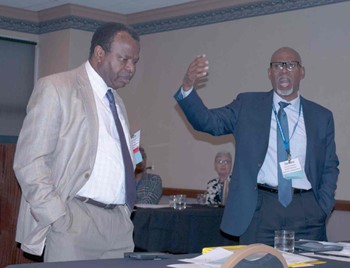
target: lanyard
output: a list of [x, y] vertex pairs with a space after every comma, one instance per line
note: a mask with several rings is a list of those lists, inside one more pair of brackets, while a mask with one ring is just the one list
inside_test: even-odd
[[[272, 106], [273, 110], [276, 120], [279, 131], [280, 134], [286, 151], [288, 156], [288, 160], [290, 161], [291, 160], [290, 145], [290, 141], [294, 135], [294, 134], [300, 118], [302, 106], [301, 99], [300, 101], [298, 117], [297, 121], [293, 128], [292, 134], [289, 139], [289, 137], [286, 138], [282, 128], [280, 122], [278, 118], [276, 109], [273, 102]], [[288, 138], [288, 140], [286, 139]]]

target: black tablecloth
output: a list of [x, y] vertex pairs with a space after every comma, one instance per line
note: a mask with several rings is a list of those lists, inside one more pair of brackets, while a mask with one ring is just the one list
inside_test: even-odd
[[137, 260], [128, 258], [118, 259], [91, 260], [81, 261], [58, 262], [46, 263], [42, 263], [20, 264], [7, 266], [6, 268], [63, 268], [61, 267], [68, 268], [121, 268], [163, 268], [170, 264], [183, 263], [178, 261], [179, 258], [195, 257], [197, 255], [175, 255], [170, 255], [168, 259], [158, 260]]
[[134, 224], [134, 239], [136, 250], [141, 251], [148, 251], [167, 252], [176, 254], [183, 253], [201, 253], [203, 247], [207, 247], [229, 245], [234, 245], [238, 244], [238, 239], [227, 235], [220, 231], [220, 225], [223, 212], [223, 208], [198, 205], [191, 205], [184, 210], [175, 210], [172, 208], [160, 208], [156, 209], [148, 208], [137, 208], [132, 215], [132, 220]]
[[[196, 254], [189, 254], [187, 255], [173, 255], [169, 256], [169, 259], [159, 260], [137, 260], [126, 258], [128, 259], [111, 259], [101, 260], [79, 261], [62, 262], [48, 263], [42, 263], [20, 264], [7, 266], [6, 268], [63, 268], [102, 268], [131, 268], [129, 267], [138, 268], [164, 268], [171, 264], [176, 264], [183, 263], [177, 260], [187, 258], [192, 258], [198, 255]], [[314, 267], [325, 268], [347, 268], [350, 266], [349, 262], [343, 262], [331, 260], [324, 260], [327, 262], [324, 264], [317, 265]]]

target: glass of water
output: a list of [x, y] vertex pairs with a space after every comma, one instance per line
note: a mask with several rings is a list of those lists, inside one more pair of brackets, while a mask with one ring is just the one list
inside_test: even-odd
[[277, 230], [275, 231], [274, 242], [274, 248], [275, 248], [281, 251], [294, 253], [295, 236], [294, 231], [288, 230]]
[[175, 209], [176, 197], [176, 195], [170, 195], [169, 198], [169, 206]]
[[186, 197], [187, 199], [186, 195], [182, 194], [178, 194], [180, 195], [176, 195], [174, 209], [181, 210], [186, 209]]
[[196, 199], [197, 199], [197, 203], [201, 205], [205, 205], [206, 203], [206, 199], [207, 195], [203, 193], [201, 194], [197, 194]]

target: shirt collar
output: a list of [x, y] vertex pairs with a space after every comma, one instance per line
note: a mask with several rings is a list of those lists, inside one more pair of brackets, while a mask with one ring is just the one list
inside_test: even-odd
[[298, 90], [298, 96], [294, 99], [291, 101], [287, 101], [282, 98], [274, 91], [273, 94], [273, 103], [277, 111], [279, 110], [279, 104], [277, 104], [281, 101], [286, 102], [292, 104], [286, 107], [288, 108], [288, 107], [294, 110], [299, 111], [300, 103], [300, 93]]
[[88, 60], [85, 64], [85, 66], [88, 76], [90, 82], [94, 92], [95, 92], [100, 99], [103, 99], [106, 94], [108, 87], [107, 85], [102, 78], [95, 70], [91, 65], [89, 61]]

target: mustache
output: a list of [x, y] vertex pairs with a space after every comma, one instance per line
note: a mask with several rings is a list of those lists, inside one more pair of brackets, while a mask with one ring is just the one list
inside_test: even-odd
[[285, 79], [290, 79], [292, 78], [288, 75], [284, 74], [279, 76], [278, 75], [278, 80]]
[[124, 78], [126, 78], [131, 79], [133, 77], [133, 73], [132, 73], [128, 71], [123, 71], [119, 72], [118, 76]]

